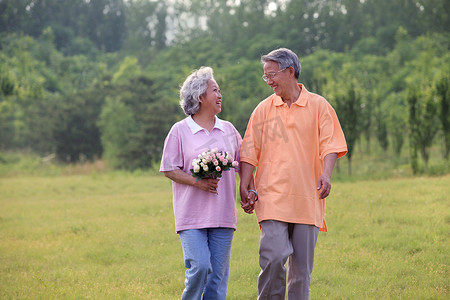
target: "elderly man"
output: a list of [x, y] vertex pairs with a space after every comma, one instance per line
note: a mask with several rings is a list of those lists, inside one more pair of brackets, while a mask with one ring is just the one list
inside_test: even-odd
[[[325, 208], [325, 198], [329, 195], [331, 188], [331, 176], [336, 160], [347, 153], [346, 142], [335, 111], [323, 97], [308, 91], [304, 85], [297, 83], [301, 69], [297, 55], [289, 49], [281, 48], [261, 57], [264, 68], [264, 80], [275, 92], [259, 104], [251, 115], [240, 152], [241, 170], [241, 178], [240, 191], [242, 208], [248, 213], [255, 211], [261, 228], [260, 255], [259, 259], [261, 270], [258, 281], [258, 299], [285, 299], [286, 285], [286, 269], [284, 265], [289, 257], [287, 288], [288, 292], [288, 299], [308, 299], [311, 274], [314, 260], [314, 251], [319, 231], [326, 231], [324, 216]], [[256, 191], [248, 188], [253, 185], [253, 170], [257, 168], [254, 180]]]

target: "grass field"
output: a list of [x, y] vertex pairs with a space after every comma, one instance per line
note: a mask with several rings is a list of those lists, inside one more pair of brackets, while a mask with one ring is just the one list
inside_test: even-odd
[[[158, 175], [109, 172], [98, 174], [55, 176], [10, 176], [0, 178], [0, 299], [179, 299], [184, 286], [184, 268], [180, 243], [177, 235], [174, 231], [170, 180]], [[438, 177], [405, 178], [372, 181], [334, 182], [332, 194], [328, 199], [326, 216], [329, 232], [320, 234], [316, 250], [316, 256], [311, 286], [311, 299], [449, 299], [450, 175]], [[259, 229], [254, 215], [247, 215], [238, 210], [238, 228], [234, 238], [228, 299], [256, 299], [257, 292]]]

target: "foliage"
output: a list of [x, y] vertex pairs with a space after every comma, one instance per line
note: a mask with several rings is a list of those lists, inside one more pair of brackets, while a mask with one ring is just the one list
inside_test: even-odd
[[106, 157], [113, 166], [127, 169], [148, 168], [161, 157], [164, 140], [170, 128], [179, 118], [176, 104], [160, 95], [151, 79], [143, 75], [108, 87], [106, 91], [111, 99], [104, 105], [99, 121], [99, 125], [102, 131], [102, 144], [107, 152]]
[[[438, 130], [438, 123], [436, 122], [437, 106], [435, 95], [428, 90], [423, 91], [419, 91], [412, 86], [408, 95], [409, 115], [410, 135], [410, 139], [414, 145], [412, 146], [414, 151], [420, 151], [425, 162], [425, 166], [426, 172], [428, 165], [429, 155], [428, 151]], [[415, 158], [417, 154], [413, 153], [413, 157]], [[423, 99], [423, 101], [419, 101], [419, 99]]]
[[102, 103], [102, 99], [97, 97], [91, 98], [88, 93], [70, 96], [64, 100], [64, 102], [58, 111], [56, 121], [57, 125], [53, 131], [56, 146], [55, 153], [61, 161], [73, 162], [87, 159], [91, 160], [100, 157], [102, 153], [100, 138], [100, 132], [97, 126], [96, 121], [99, 116]]
[[[449, 145], [444, 78], [450, 66], [448, 1], [435, 0], [425, 1], [353, 0], [331, 1], [278, 0], [208, 1], [190, 0], [180, 1], [144, 0], [56, 1], [0, 0], [0, 150], [29, 149], [43, 155], [55, 153], [60, 160], [94, 159], [104, 154], [113, 165], [129, 168], [145, 168], [159, 159], [164, 137], [174, 122], [182, 118], [181, 110], [177, 108], [178, 87], [192, 70], [204, 65], [213, 67], [224, 98], [221, 118], [231, 121], [243, 135], [249, 116], [258, 103], [273, 92], [260, 78], [262, 71], [259, 56], [277, 47], [288, 47], [298, 53], [303, 66], [300, 80], [308, 90], [323, 95], [335, 107], [344, 126], [351, 149], [364, 138], [367, 154], [380, 145], [387, 156], [392, 151], [400, 161], [402, 148], [419, 149], [415, 139], [404, 140], [408, 119], [407, 87], [418, 85], [429, 90], [419, 103], [432, 98], [439, 104], [437, 112], [441, 125], [435, 135], [444, 141], [443, 157], [448, 157]], [[107, 99], [128, 112], [111, 114], [105, 126], [100, 117]], [[121, 142], [110, 134], [116, 117], [118, 125], [127, 122], [122, 117], [131, 121]], [[345, 99], [354, 99], [356, 107], [342, 105]], [[352, 98], [349, 89], [352, 84], [356, 98]], [[358, 124], [350, 122], [356, 115], [359, 119]], [[106, 150], [116, 144], [116, 151]], [[356, 153], [350, 149], [349, 160]]]
[[444, 157], [448, 160], [450, 153], [450, 76], [447, 74], [440, 79], [436, 84], [436, 91], [439, 98], [440, 106], [439, 115], [442, 127], [443, 134], [445, 147], [444, 153]]
[[122, 167], [121, 163], [126, 164], [126, 162], [118, 161], [121, 155], [128, 142], [129, 135], [138, 131], [138, 125], [134, 117], [133, 112], [130, 107], [119, 100], [121, 99], [107, 97], [99, 118], [99, 126], [101, 133], [101, 139], [104, 152], [103, 156], [109, 163], [112, 167]]
[[103, 49], [109, 52], [118, 50], [121, 48], [125, 33], [125, 8], [122, 0], [98, 0], [94, 1], [74, 0], [70, 1], [48, 0], [5, 0], [0, 3], [0, 31], [8, 33], [20, 32], [33, 37], [39, 37], [46, 28], [52, 27], [54, 34], [54, 40], [56, 45], [59, 50], [63, 50], [65, 54], [73, 54], [83, 43], [87, 44], [84, 39], [90, 40], [99, 49]]
[[346, 139], [348, 151], [347, 156], [349, 163], [348, 173], [351, 174], [351, 160], [355, 144], [361, 133], [361, 117], [358, 113], [361, 104], [360, 99], [360, 95], [357, 95], [355, 88], [352, 83], [344, 92], [345, 94], [338, 95], [335, 100], [336, 106], [336, 111], [339, 116], [341, 125]]

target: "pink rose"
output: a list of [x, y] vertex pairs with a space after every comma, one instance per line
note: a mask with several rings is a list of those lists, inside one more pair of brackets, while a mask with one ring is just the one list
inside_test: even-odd
[[220, 166], [217, 166], [216, 169], [216, 171], [220, 172], [221, 170]]

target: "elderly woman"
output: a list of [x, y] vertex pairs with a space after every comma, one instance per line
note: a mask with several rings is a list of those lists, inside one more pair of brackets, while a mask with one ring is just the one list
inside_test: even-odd
[[172, 180], [174, 213], [175, 217], [175, 228], [180, 237], [183, 250], [185, 267], [187, 268], [185, 275], [185, 288], [182, 295], [182, 299], [201, 299], [203, 294], [203, 299], [226, 299], [232, 240], [236, 225], [236, 181], [235, 172], [227, 171], [222, 173], [221, 179], [205, 179], [198, 180], [191, 175], [192, 161], [207, 148], [229, 153], [235, 160], [239, 161], [239, 151], [242, 140], [240, 135], [231, 123], [220, 119], [216, 115], [221, 112], [222, 96], [218, 85], [213, 76], [213, 70], [209, 67], [203, 67], [188, 76], [180, 90], [180, 104], [187, 117], [173, 126], [166, 137], [160, 169], [166, 176]]

